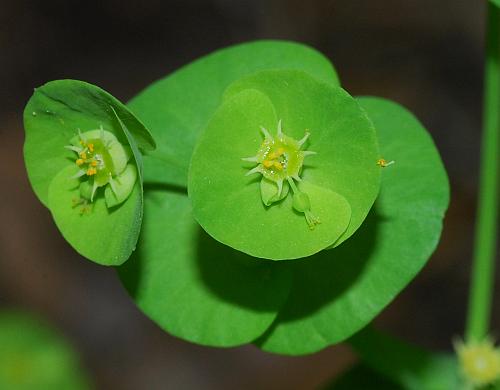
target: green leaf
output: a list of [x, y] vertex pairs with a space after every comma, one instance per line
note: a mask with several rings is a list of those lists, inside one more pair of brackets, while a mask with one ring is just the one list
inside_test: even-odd
[[129, 103], [129, 107], [138, 114], [153, 134], [158, 144], [157, 150], [144, 158], [146, 181], [187, 187], [187, 177], [189, 162], [198, 136], [219, 105], [224, 91], [230, 83], [242, 77], [264, 69], [295, 69], [304, 71], [318, 79], [333, 85], [339, 85], [337, 76], [330, 62], [322, 54], [307, 46], [297, 43], [281, 41], [257, 41], [229, 47], [210, 54], [195, 61], [145, 89]]
[[326, 390], [403, 390], [406, 389], [389, 380], [372, 369], [363, 363], [358, 363], [349, 369], [338, 378], [324, 388]]
[[457, 359], [454, 355], [442, 353], [432, 353], [401, 341], [387, 335], [375, 331], [371, 328], [367, 328], [352, 337], [349, 342], [363, 360], [364, 364], [408, 390], [435, 390], [466, 389], [460, 378]]
[[47, 206], [47, 196], [50, 183], [56, 174], [69, 163], [67, 159], [72, 159], [74, 153], [64, 148], [77, 133], [78, 128], [83, 132], [100, 128], [101, 124], [108, 131], [113, 132], [123, 146], [129, 143], [122, 129], [116, 119], [115, 112], [121, 120], [128, 128], [140, 148], [146, 151], [154, 149], [155, 143], [148, 131], [140, 121], [131, 113], [129, 109], [108, 93], [96, 86], [78, 80], [56, 80], [36, 89], [24, 110], [24, 124], [26, 135], [24, 147], [24, 156], [29, 178], [35, 192], [43, 204]]
[[[500, 7], [500, 0], [489, 0], [490, 2], [498, 7]], [[500, 387], [500, 384], [499, 385]]]
[[48, 205], [56, 224], [64, 237], [76, 251], [85, 257], [103, 265], [119, 265], [126, 261], [134, 249], [141, 228], [142, 214], [142, 189], [140, 183], [136, 180], [134, 188], [127, 201], [116, 207], [108, 208], [104, 197], [100, 196], [91, 203], [81, 205], [77, 204], [80, 197], [80, 180], [71, 178], [79, 168], [75, 166], [69, 166], [59, 172], [53, 180], [49, 188]]
[[[124, 262], [136, 246], [142, 218], [142, 163], [139, 148], [143, 150], [152, 150], [155, 146], [153, 139], [142, 123], [121, 103], [102, 89], [84, 82], [73, 80], [58, 80], [46, 84], [36, 90], [27, 105], [24, 114], [26, 137], [24, 152], [26, 165], [31, 184], [42, 203], [49, 208], [62, 234], [78, 252], [93, 261], [105, 265], [116, 265]], [[120, 164], [119, 173], [125, 168], [131, 148], [139, 176], [139, 180], [135, 186], [135, 167], [130, 167], [122, 175], [123, 182], [117, 181], [115, 187], [116, 193], [110, 193], [110, 188], [98, 189], [98, 198], [93, 205], [79, 196], [93, 194], [92, 186], [84, 182], [79, 192], [79, 180], [70, 180], [71, 172], [75, 175], [75, 152], [64, 147], [71, 144], [76, 145], [80, 139], [76, 135], [79, 130], [85, 134], [94, 134], [100, 134], [99, 128], [103, 128], [107, 132], [114, 134], [120, 144], [116, 143], [117, 150], [123, 150], [125, 154], [114, 162]], [[104, 192], [108, 201], [108, 211], [104, 201]], [[123, 224], [118, 227], [113, 227], [113, 222]], [[75, 207], [75, 202], [84, 202], [79, 206]], [[132, 196], [129, 190], [136, 187]], [[104, 185], [109, 180], [105, 174]], [[125, 173], [129, 180], [125, 180]]]
[[0, 388], [4, 389], [27, 390], [72, 389], [77, 390], [90, 389], [90, 384], [84, 373], [72, 348], [52, 329], [38, 319], [24, 313], [5, 311], [0, 314]]
[[[347, 228], [350, 218], [350, 208], [342, 194], [343, 188], [336, 186], [336, 178], [317, 186], [314, 180], [309, 181], [304, 173], [304, 179], [298, 186], [311, 197], [312, 211], [322, 221], [314, 229], [310, 229], [303, 214], [294, 211], [292, 207], [292, 195], [268, 208], [262, 203], [259, 180], [245, 175], [249, 171], [248, 163], [241, 161], [241, 157], [255, 154], [262, 140], [259, 130], [260, 126], [275, 130], [279, 119], [283, 119], [284, 133], [300, 140], [304, 133], [304, 123], [308, 124], [311, 131], [311, 148], [321, 149], [322, 153], [311, 157], [311, 170], [322, 169], [322, 163], [337, 153], [336, 142], [328, 142], [326, 147], [318, 143], [329, 138], [343, 144], [343, 127], [325, 114], [318, 120], [317, 111], [302, 110], [297, 118], [305, 118], [303, 124], [281, 107], [277, 112], [269, 99], [259, 91], [249, 89], [227, 100], [216, 113], [205, 131], [200, 138], [192, 158], [188, 188], [196, 219], [207, 232], [221, 242], [253, 256], [276, 260], [304, 257], [322, 250], [335, 242]], [[321, 105], [332, 104], [330, 87], [318, 83], [304, 74], [293, 74], [277, 72], [277, 76], [292, 89], [298, 85], [305, 85], [301, 99], [303, 107], [308, 105], [303, 96], [315, 91], [311, 88], [307, 89], [308, 82], [320, 89], [314, 102]], [[340, 105], [349, 98], [338, 88], [333, 96]], [[363, 122], [358, 108], [358, 116], [350, 124], [355, 127], [369, 126], [368, 121]], [[291, 103], [287, 108], [292, 112], [295, 107]], [[229, 228], [237, 222], [238, 229]], [[376, 169], [375, 157], [371, 162]], [[378, 170], [374, 174], [378, 182]]]
[[351, 239], [331, 251], [325, 251], [306, 260], [293, 262], [294, 282], [289, 298], [272, 327], [257, 343], [262, 349], [278, 353], [298, 355], [315, 352], [327, 346], [344, 340], [369, 323], [415, 276], [425, 264], [437, 245], [442, 228], [442, 220], [449, 201], [449, 188], [446, 173], [432, 139], [414, 116], [404, 108], [392, 102], [377, 98], [359, 98], [359, 102], [376, 125], [382, 157], [396, 162], [382, 170], [381, 192], [366, 221]]
[[189, 199], [182, 193], [151, 190], [146, 192], [145, 219], [138, 249], [126, 264], [118, 269], [120, 278], [140, 309], [163, 329], [176, 336], [199, 344], [222, 347], [234, 346], [250, 342], [264, 332], [276, 317], [277, 312], [286, 299], [291, 283], [291, 274], [279, 264], [267, 261], [256, 262], [251, 258], [220, 244], [208, 236], [193, 219]]

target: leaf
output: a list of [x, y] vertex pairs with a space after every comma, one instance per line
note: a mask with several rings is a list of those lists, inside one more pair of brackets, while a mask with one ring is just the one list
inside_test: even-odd
[[115, 134], [122, 145], [128, 145], [127, 139], [120, 126], [116, 121], [115, 112], [128, 127], [138, 146], [145, 151], [154, 149], [155, 145], [154, 141], [146, 128], [125, 106], [112, 96], [98, 87], [81, 81], [73, 80], [56, 80], [36, 89], [24, 110], [24, 124], [26, 135], [24, 150], [24, 155], [29, 178], [35, 192], [43, 204], [47, 206], [47, 198], [48, 188], [54, 176], [68, 163], [68, 159], [73, 157], [74, 153], [64, 148], [77, 133], [78, 128], [83, 132], [90, 130], [97, 129], [102, 125], [106, 130]]
[[404, 390], [404, 388], [389, 380], [370, 368], [362, 362], [355, 365], [349, 369], [338, 378], [324, 388], [326, 390]]
[[303, 70], [318, 79], [334, 85], [339, 85], [337, 76], [331, 64], [322, 54], [307, 46], [297, 43], [281, 41], [258, 41], [233, 46], [214, 52], [187, 65], [165, 78], [154, 83], [130, 101], [129, 107], [138, 114], [153, 134], [158, 144], [156, 151], [147, 155], [144, 160], [145, 181], [182, 186], [186, 187], [189, 162], [198, 136], [220, 104], [223, 93], [229, 84], [242, 77], [264, 69], [294, 69]]
[[[500, 7], [500, 0], [489, 0], [491, 3], [498, 7]], [[500, 384], [499, 385], [500, 387]]]
[[61, 337], [39, 320], [26, 314], [12, 311], [5, 311], [0, 314], [0, 389], [72, 389], [77, 390], [90, 389], [90, 384], [83, 371], [73, 350]]
[[[190, 168], [189, 195], [192, 201], [195, 218], [207, 232], [219, 241], [253, 256], [276, 260], [287, 259], [308, 256], [321, 250], [335, 242], [347, 228], [351, 214], [349, 205], [341, 194], [334, 192], [330, 187], [321, 187], [305, 180], [298, 185], [311, 197], [312, 210], [322, 222], [311, 231], [303, 214], [293, 211], [291, 195], [281, 202], [268, 207], [263, 204], [260, 191], [260, 174], [258, 181], [245, 175], [248, 171], [247, 163], [241, 161], [241, 157], [255, 154], [262, 140], [258, 127], [276, 128], [278, 120], [272, 104], [263, 94], [254, 90], [247, 90], [227, 101], [217, 112], [200, 139], [193, 155]], [[283, 115], [284, 128], [292, 131], [290, 135], [300, 139], [303, 134], [303, 129], [283, 110], [277, 115]], [[330, 131], [328, 120], [322, 123], [310, 120], [311, 130], [318, 140], [326, 135], [319, 131]], [[331, 132], [332, 140], [338, 134]], [[284, 78], [291, 83], [296, 80]]]
[[436, 390], [465, 389], [464, 383], [461, 383], [457, 359], [454, 355], [442, 353], [432, 353], [401, 341], [376, 331], [368, 327], [348, 340], [351, 345], [360, 355], [365, 365], [408, 390]]
[[442, 227], [442, 220], [449, 201], [449, 188], [446, 173], [432, 139], [414, 116], [398, 104], [379, 98], [358, 98], [359, 102], [373, 121], [378, 134], [381, 156], [396, 163], [382, 169], [381, 193], [367, 219], [353, 237], [332, 251], [325, 251], [306, 260], [293, 262], [294, 282], [289, 298], [272, 327], [257, 343], [263, 350], [279, 353], [297, 355], [315, 352], [327, 346], [344, 340], [373, 320], [415, 276], [425, 264], [438, 243]]
[[102, 265], [119, 265], [128, 259], [135, 247], [141, 227], [142, 215], [142, 191], [140, 183], [136, 181], [135, 186], [127, 201], [117, 207], [107, 208], [104, 196], [99, 196], [93, 203], [86, 205], [75, 205], [80, 196], [80, 180], [71, 178], [79, 168], [75, 166], [69, 166], [62, 170], [54, 179], [49, 187], [48, 204], [55, 222], [64, 237], [79, 254]]
[[[74, 80], [59, 80], [48, 83], [37, 89], [26, 106], [24, 116], [26, 135], [24, 151], [26, 165], [31, 183], [35, 192], [43, 204], [49, 208], [62, 234], [78, 252], [94, 262], [104, 265], [116, 265], [124, 262], [136, 246], [142, 218], [142, 163], [139, 148], [143, 150], [152, 150], [155, 146], [154, 141], [146, 128], [123, 104], [101, 89], [90, 84]], [[114, 208], [107, 210], [103, 201], [97, 200], [94, 208], [87, 205], [74, 207], [79, 198], [78, 190], [79, 180], [68, 180], [75, 171], [75, 152], [64, 147], [78, 141], [77, 130], [87, 133], [101, 127], [113, 134], [126, 150], [132, 150], [139, 177], [133, 196], [129, 196], [130, 190], [134, 185], [135, 172], [123, 186], [117, 182], [115, 189], [119, 192], [117, 197], [107, 191], [108, 206]], [[113, 227], [113, 223], [123, 223], [118, 227]], [[80, 215], [83, 206], [86, 216]], [[125, 155], [122, 166], [127, 163]], [[104, 190], [100, 196], [104, 201]], [[93, 216], [88, 215], [91, 208]], [[86, 192], [93, 192], [88, 187]]]
[[145, 220], [138, 249], [126, 264], [118, 269], [120, 278], [140, 309], [163, 329], [176, 336], [199, 344], [222, 347], [241, 345], [252, 341], [265, 331], [276, 317], [277, 312], [286, 299], [291, 283], [291, 274], [277, 263], [266, 261], [255, 262], [252, 258], [220, 244], [208, 236], [193, 219], [189, 199], [182, 193], [152, 190], [146, 192]]

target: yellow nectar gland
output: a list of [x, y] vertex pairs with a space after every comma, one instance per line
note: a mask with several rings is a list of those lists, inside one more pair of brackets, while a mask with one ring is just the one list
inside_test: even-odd
[[490, 384], [500, 379], [500, 350], [494, 347], [493, 342], [488, 338], [480, 342], [472, 342], [464, 343], [460, 341], [455, 343], [455, 349], [458, 356], [461, 369], [466, 380], [475, 386], [480, 387]]
[[[317, 154], [312, 151], [303, 151], [301, 149], [309, 137], [310, 133], [306, 131], [304, 137], [298, 141], [286, 135], [282, 132], [282, 121], [279, 120], [276, 136], [272, 136], [264, 127], [260, 128], [263, 135], [264, 139], [256, 155], [252, 157], [242, 158], [243, 161], [251, 162], [258, 164], [254, 168], [248, 171], [247, 175], [258, 173], [262, 174], [263, 178], [267, 179], [277, 184], [277, 192], [273, 202], [283, 199], [286, 195], [282, 198], [283, 185], [286, 183], [291, 187], [294, 200], [292, 204], [294, 209], [299, 212], [304, 213], [308, 224], [311, 229], [321, 221], [311, 213], [309, 199], [307, 195], [299, 190], [293, 181], [301, 182], [300, 176], [305, 156]], [[263, 197], [263, 202], [266, 204]]]

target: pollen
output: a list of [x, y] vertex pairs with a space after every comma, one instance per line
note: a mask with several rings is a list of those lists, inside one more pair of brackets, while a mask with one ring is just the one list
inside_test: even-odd
[[80, 166], [83, 164], [84, 164], [85, 161], [84, 160], [80, 158], [81, 159], [77, 159], [76, 162], [77, 165]]
[[83, 151], [79, 153], [79, 155], [81, 158], [81, 159], [85, 160], [87, 159], [87, 155], [85, 151]]
[[94, 168], [89, 168], [86, 173], [89, 176], [95, 175], [97, 172], [98, 171]]
[[90, 152], [93, 153], [94, 151], [94, 145], [93, 143], [89, 143], [88, 145], [87, 143], [87, 146]]
[[92, 160], [90, 164], [92, 167], [96, 167], [98, 165], [97, 161], [93, 160], [93, 162]]

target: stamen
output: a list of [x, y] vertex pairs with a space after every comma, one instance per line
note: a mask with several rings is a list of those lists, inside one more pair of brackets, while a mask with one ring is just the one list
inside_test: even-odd
[[95, 175], [97, 172], [98, 171], [94, 168], [89, 168], [86, 173], [89, 176]]
[[264, 160], [262, 164], [265, 168], [269, 168], [273, 166], [273, 161], [269, 160]]
[[312, 230], [316, 227], [314, 226], [321, 223], [321, 221], [316, 216], [309, 211], [305, 211], [304, 214], [305, 214], [306, 222], [307, 222], [310, 229]]
[[84, 160], [82, 159], [77, 159], [76, 161], [76, 165], [80, 166], [80, 165], [84, 164]]

